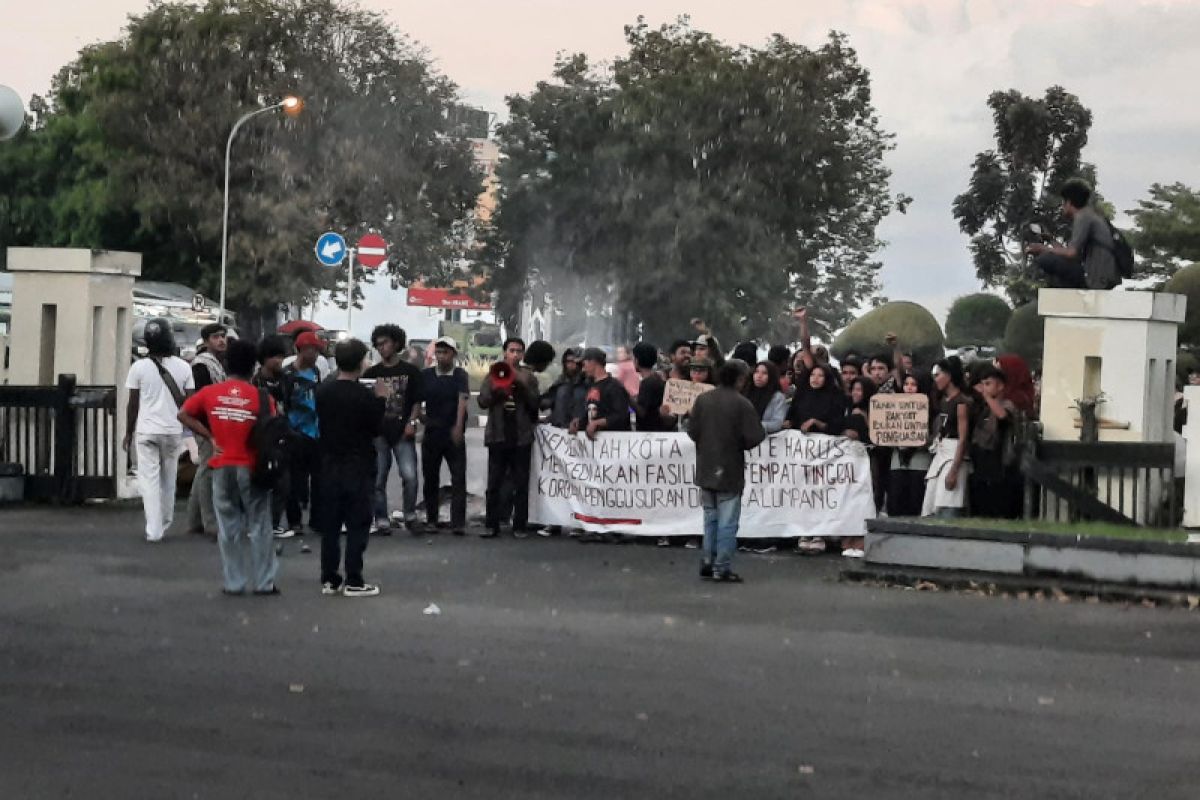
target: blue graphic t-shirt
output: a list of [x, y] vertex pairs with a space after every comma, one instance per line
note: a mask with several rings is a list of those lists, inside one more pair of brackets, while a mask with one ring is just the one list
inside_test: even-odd
[[291, 366], [289, 370], [292, 385], [288, 410], [289, 423], [292, 429], [312, 439], [317, 439], [319, 435], [315, 390], [320, 381], [316, 368], [301, 369]]

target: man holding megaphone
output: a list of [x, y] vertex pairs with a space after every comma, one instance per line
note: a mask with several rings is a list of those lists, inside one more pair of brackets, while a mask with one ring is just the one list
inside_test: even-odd
[[525, 353], [525, 343], [521, 338], [511, 337], [503, 343], [504, 360], [493, 365], [480, 390], [479, 406], [489, 412], [484, 438], [489, 453], [486, 498], [486, 532], [482, 535], [489, 538], [498, 536], [501, 523], [506, 522], [511, 508], [514, 538], [525, 538], [528, 519], [528, 489], [534, 430], [539, 410], [539, 398], [536, 378], [530, 368], [520, 365]]

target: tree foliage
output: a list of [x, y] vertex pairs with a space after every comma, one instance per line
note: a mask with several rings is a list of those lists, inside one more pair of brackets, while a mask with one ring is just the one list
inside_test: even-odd
[[1138, 208], [1128, 212], [1136, 223], [1136, 229], [1131, 232], [1131, 240], [1139, 256], [1139, 274], [1169, 276], [1187, 263], [1200, 262], [1200, 193], [1179, 182], [1170, 185], [1153, 184], [1149, 191], [1150, 199], [1138, 201]]
[[838, 328], [877, 291], [876, 224], [894, 208], [904, 209], [907, 198], [890, 195], [883, 157], [893, 138], [882, 130], [871, 102], [869, 75], [843, 36], [836, 34], [813, 50], [776, 35], [761, 49], [728, 46], [682, 20], [653, 30], [643, 22], [625, 29], [629, 52], [606, 71], [593, 68], [583, 54], [559, 57], [551, 81], [541, 82], [530, 95], [509, 98], [511, 121], [502, 127], [499, 206], [479, 266], [491, 270], [502, 312], [511, 316], [529, 282], [580, 304], [590, 313], [623, 313], [618, 337], [637, 333], [664, 341], [687, 330], [690, 318], [700, 315], [726, 340], [769, 334], [787, 320], [786, 309], [799, 303], [809, 306], [819, 331]]
[[1007, 324], [1013, 312], [1010, 306], [1000, 297], [984, 292], [959, 297], [951, 304], [946, 320], [945, 331], [947, 346], [954, 348], [973, 346], [994, 346], [999, 344], [1003, 338]]
[[1004, 288], [1015, 305], [1033, 300], [1037, 288], [1025, 273], [1023, 249], [1033, 223], [1061, 242], [1070, 239], [1070, 224], [1061, 214], [1057, 190], [1069, 178], [1082, 177], [1095, 186], [1095, 166], [1082, 161], [1082, 151], [1087, 142], [1093, 115], [1075, 96], [1059, 86], [1052, 86], [1042, 98], [1026, 97], [1016, 90], [993, 92], [986, 101], [993, 115], [995, 146], [976, 155], [968, 189], [953, 200], [953, 214], [962, 232], [971, 237], [970, 247], [977, 275], [985, 286]]
[[315, 289], [344, 285], [344, 271], [321, 269], [312, 256], [313, 241], [323, 230], [337, 230], [350, 238], [375, 228], [391, 243], [388, 271], [393, 279], [446, 278], [460, 255], [480, 182], [467, 145], [445, 137], [447, 108], [455, 98], [454, 86], [434, 72], [425, 56], [378, 15], [329, 0], [209, 0], [206, 4], [159, 3], [132, 20], [121, 39], [88, 47], [59, 73], [35, 125], [0, 162], [0, 178], [17, 188], [0, 227], [7, 243], [105, 247], [143, 252], [145, 277], [185, 282], [215, 296], [219, 281], [225, 142], [237, 117], [294, 93], [306, 99], [305, 111], [294, 120], [275, 112], [257, 117], [239, 129], [232, 150], [228, 294], [233, 308], [273, 308], [275, 303], [307, 301]]

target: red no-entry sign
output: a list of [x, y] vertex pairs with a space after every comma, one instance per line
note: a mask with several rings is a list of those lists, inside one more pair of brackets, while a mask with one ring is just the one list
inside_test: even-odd
[[387, 244], [382, 237], [376, 234], [366, 234], [357, 243], [357, 262], [366, 268], [375, 269], [387, 260], [386, 252]]

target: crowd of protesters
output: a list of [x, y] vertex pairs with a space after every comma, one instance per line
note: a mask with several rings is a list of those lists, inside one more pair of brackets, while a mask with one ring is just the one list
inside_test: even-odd
[[[661, 349], [647, 341], [617, 348], [614, 364], [602, 348], [565, 349], [556, 381], [542, 390], [538, 378], [557, 358], [552, 345], [510, 337], [479, 389], [477, 406], [486, 413], [487, 483], [483, 537], [555, 535], [564, 531], [530, 524], [528, 494], [534, 428], [545, 423], [591, 439], [617, 431], [684, 432], [695, 441], [704, 520], [703, 536], [683, 537], [683, 544], [702, 549], [702, 576], [716, 580], [740, 581], [732, 569], [745, 454], [768, 436], [788, 430], [853, 438], [868, 447], [876, 509], [890, 516], [1019, 516], [1023, 504], [1017, 445], [1024, 421], [1036, 416], [1034, 384], [1027, 365], [1016, 355], [965, 365], [955, 356], [918, 366], [903, 343], [890, 334], [875, 353], [845, 356], [835, 367], [826, 348], [810, 342], [807, 313], [800, 309], [798, 349], [743, 341], [728, 356], [701, 321], [692, 320], [698, 333]], [[276, 593], [277, 540], [296, 538], [303, 553], [306, 533], [320, 536], [322, 592], [350, 596], [377, 595], [379, 587], [364, 580], [364, 555], [370, 535], [404, 528], [416, 535], [448, 527], [456, 536], [467, 533], [466, 432], [471, 404], [467, 371], [457, 365], [458, 343], [446, 336], [434, 342], [431, 366], [411, 362], [404, 331], [396, 325], [377, 326], [368, 345], [352, 338], [337, 343], [330, 366], [322, 339], [307, 331], [294, 338], [270, 335], [256, 345], [230, 338], [219, 323], [203, 329], [201, 354], [189, 365], [174, 356], [168, 321], [147, 323], [148, 356], [131, 369], [129, 418], [147, 519], [146, 540], [157, 542], [172, 520], [177, 453], [184, 428], [195, 438], [198, 464], [189, 501], [189, 530], [214, 536], [220, 544], [226, 593]], [[920, 447], [883, 447], [869, 441], [870, 399], [882, 393], [924, 394], [930, 399], [929, 437]], [[835, 545], [847, 557], [863, 556], [863, 536], [857, 530], [840, 539], [802, 537], [792, 543], [748, 538], [743, 545], [765, 552], [786, 544], [802, 554], [818, 554]], [[677, 414], [663, 399], [670, 380], [712, 384], [687, 413]], [[449, 522], [439, 521], [441, 464], [451, 474]], [[400, 477], [401, 499], [393, 506], [386, 491], [393, 463]], [[567, 530], [585, 542], [622, 537]], [[285, 435], [272, 444], [270, 418]]]

